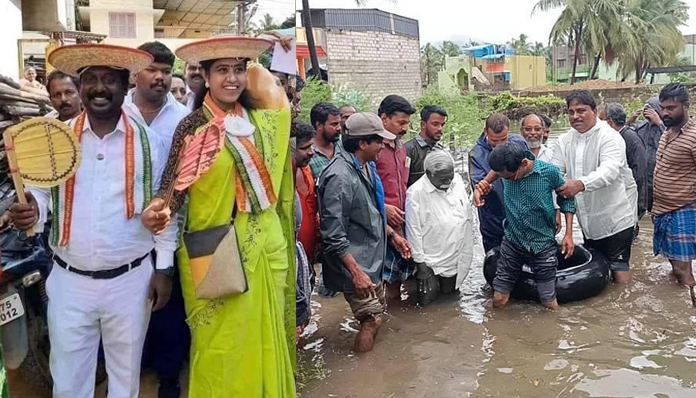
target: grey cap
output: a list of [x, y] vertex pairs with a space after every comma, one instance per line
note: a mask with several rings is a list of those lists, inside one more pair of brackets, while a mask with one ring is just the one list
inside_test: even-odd
[[345, 123], [345, 129], [344, 136], [349, 137], [364, 137], [372, 135], [378, 135], [386, 139], [391, 140], [397, 139], [395, 135], [385, 130], [380, 117], [372, 113], [357, 113], [350, 116]]

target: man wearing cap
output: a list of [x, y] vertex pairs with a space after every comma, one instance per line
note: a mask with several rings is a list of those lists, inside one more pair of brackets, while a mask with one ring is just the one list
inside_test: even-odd
[[[49, 210], [53, 213], [50, 241], [55, 263], [47, 282], [49, 335], [52, 349], [50, 361], [54, 398], [94, 398], [94, 379], [100, 337], [103, 341], [109, 380], [109, 397], [137, 398], [139, 394], [141, 355], [150, 313], [164, 307], [170, 296], [173, 252], [176, 248], [176, 222], [172, 223], [156, 238], [143, 226], [141, 219], [155, 212], [146, 206], [157, 187], [166, 160], [157, 137], [147, 126], [126, 115], [122, 108], [130, 73], [137, 73], [152, 63], [154, 58], [143, 51], [108, 45], [84, 44], [60, 47], [51, 54], [49, 62], [64, 73], [80, 76], [80, 95], [86, 111], [68, 123], [81, 141], [81, 163], [74, 178], [52, 190], [28, 189], [28, 205], [14, 204], [11, 210], [14, 223], [20, 229], [41, 232]], [[150, 254], [154, 248], [159, 259], [154, 270]]]
[[408, 245], [404, 238], [393, 234], [391, 227], [387, 226], [384, 204], [384, 191], [375, 164], [384, 145], [383, 139], [393, 140], [397, 137], [383, 129], [382, 120], [376, 114], [358, 113], [347, 119], [343, 142], [345, 151], [336, 154], [319, 178], [317, 190], [322, 248], [325, 254], [325, 264], [324, 271], [327, 288], [337, 291], [342, 291], [361, 327], [355, 341], [354, 351], [359, 352], [370, 351], [382, 322], [382, 315], [386, 309], [385, 294], [381, 278], [387, 247], [387, 236], [392, 236], [391, 244], [405, 257], [410, 257]]

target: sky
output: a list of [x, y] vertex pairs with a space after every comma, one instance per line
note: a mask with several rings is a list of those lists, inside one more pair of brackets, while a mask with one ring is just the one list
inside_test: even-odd
[[271, 15], [278, 24], [282, 23], [287, 18], [293, 15], [295, 11], [295, 0], [258, 0], [259, 7], [252, 21], [257, 22], [263, 19], [263, 16], [267, 13]]
[[[376, 8], [419, 20], [420, 36], [421, 44], [446, 40], [466, 42], [470, 39], [498, 44], [504, 44], [512, 38], [517, 37], [522, 33], [527, 34], [532, 42], [538, 41], [547, 44], [549, 33], [561, 10], [554, 10], [542, 13], [538, 12], [532, 15], [531, 11], [538, 0], [395, 0], [369, 0], [365, 8]], [[309, 0], [311, 8], [357, 8], [352, 0]], [[683, 34], [696, 34], [696, 0], [684, 0], [690, 7], [689, 26], [682, 27]], [[298, 9], [302, 3], [298, 0]], [[263, 2], [272, 0], [259, 0]]]

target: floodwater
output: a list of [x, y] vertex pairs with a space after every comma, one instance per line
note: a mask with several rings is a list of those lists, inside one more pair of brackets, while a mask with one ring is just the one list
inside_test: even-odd
[[474, 264], [460, 296], [422, 308], [410, 304], [405, 292], [402, 303], [391, 305], [373, 351], [366, 354], [354, 355], [352, 346], [358, 328], [342, 296], [327, 299], [315, 296], [313, 321], [298, 346], [302, 380], [310, 379], [299, 389], [303, 398], [354, 398], [556, 397], [592, 397], [681, 398], [696, 397], [696, 311], [691, 305], [688, 289], [678, 286], [671, 275], [669, 263], [652, 255], [652, 227], [648, 216], [641, 223], [641, 231], [632, 253], [633, 282], [626, 286], [611, 285], [599, 296], [584, 301], [562, 305], [556, 312], [543, 309], [536, 303], [514, 302], [506, 309], [493, 311], [491, 307], [492, 292], [487, 288], [482, 273], [483, 251], [477, 235]]

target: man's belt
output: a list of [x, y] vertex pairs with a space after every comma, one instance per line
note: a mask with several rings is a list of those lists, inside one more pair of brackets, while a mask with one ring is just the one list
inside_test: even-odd
[[143, 263], [141, 262], [151, 254], [148, 253], [128, 264], [125, 264], [116, 268], [107, 270], [91, 271], [86, 271], [78, 269], [68, 265], [66, 262], [56, 255], [53, 256], [54, 261], [60, 266], [70, 272], [76, 273], [76, 274], [89, 277], [93, 279], [112, 279], [122, 275], [129, 271], [138, 267]]

